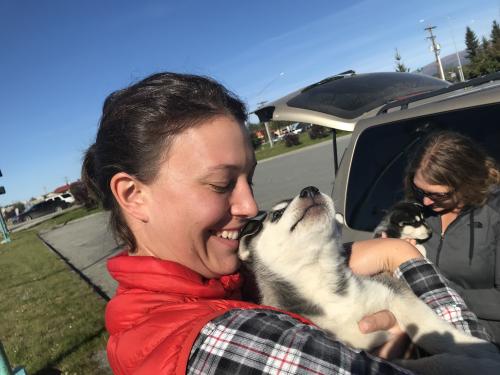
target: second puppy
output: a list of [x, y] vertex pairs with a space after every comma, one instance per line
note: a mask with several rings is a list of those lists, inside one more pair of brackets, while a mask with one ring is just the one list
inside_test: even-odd
[[430, 228], [426, 223], [423, 213], [423, 207], [420, 203], [406, 201], [402, 201], [397, 203], [392, 207], [389, 210], [375, 230], [374, 233], [374, 237], [377, 238], [382, 237], [384, 232], [388, 238], [413, 239], [416, 241], [416, 248], [421, 252], [424, 257], [426, 256], [426, 251], [423, 243], [431, 236], [432, 232]]

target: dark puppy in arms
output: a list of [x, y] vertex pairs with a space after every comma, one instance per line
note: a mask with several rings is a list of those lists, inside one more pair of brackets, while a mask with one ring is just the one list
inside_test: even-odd
[[426, 251], [423, 244], [431, 235], [431, 230], [425, 221], [423, 213], [424, 208], [420, 203], [406, 201], [402, 201], [397, 203], [392, 207], [389, 210], [375, 230], [374, 235], [375, 238], [385, 237], [392, 238], [406, 239], [415, 240], [414, 244], [424, 257], [426, 256]]

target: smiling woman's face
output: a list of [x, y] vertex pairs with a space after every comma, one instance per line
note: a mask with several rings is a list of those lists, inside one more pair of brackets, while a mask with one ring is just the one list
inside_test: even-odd
[[148, 222], [144, 224], [143, 235], [138, 240], [138, 255], [150, 255], [180, 263], [208, 278], [234, 273], [239, 267], [237, 252], [239, 243], [238, 236], [241, 229], [249, 217], [255, 216], [258, 212], [251, 185], [251, 181], [256, 163], [254, 153], [249, 143], [244, 128], [231, 117], [219, 116], [209, 120], [176, 136], [170, 148], [166, 159], [161, 165], [156, 179], [146, 187], [147, 199]]

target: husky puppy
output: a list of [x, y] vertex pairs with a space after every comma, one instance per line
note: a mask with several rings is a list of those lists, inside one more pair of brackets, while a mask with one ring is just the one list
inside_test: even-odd
[[423, 214], [423, 207], [420, 203], [406, 201], [402, 201], [395, 204], [388, 212], [374, 231], [374, 238], [380, 238], [384, 232], [389, 238], [414, 239], [417, 243], [416, 247], [425, 258], [426, 252], [425, 247], [421, 244], [424, 242], [431, 236], [431, 230], [425, 221]]
[[402, 282], [389, 277], [383, 279], [356, 276], [347, 265], [346, 257], [339, 243], [340, 227], [335, 220], [335, 209], [331, 199], [314, 187], [306, 187], [297, 197], [276, 204], [264, 220], [252, 223], [242, 236], [240, 242], [239, 256], [254, 272], [263, 304], [294, 312], [306, 317], [340, 341], [358, 349], [371, 349], [380, 345], [389, 338], [386, 332], [363, 334], [359, 331], [358, 323], [363, 317], [381, 310], [388, 309], [394, 314], [399, 324], [410, 336], [412, 340], [431, 354], [447, 352], [456, 355], [469, 355], [481, 358], [497, 352], [493, 344], [466, 334], [441, 319]]

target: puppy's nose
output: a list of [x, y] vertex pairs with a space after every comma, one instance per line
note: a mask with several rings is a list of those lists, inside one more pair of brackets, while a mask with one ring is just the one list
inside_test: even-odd
[[301, 190], [300, 194], [300, 198], [305, 198], [307, 197], [314, 198], [314, 196], [320, 193], [319, 189], [313, 186], [309, 186]]

